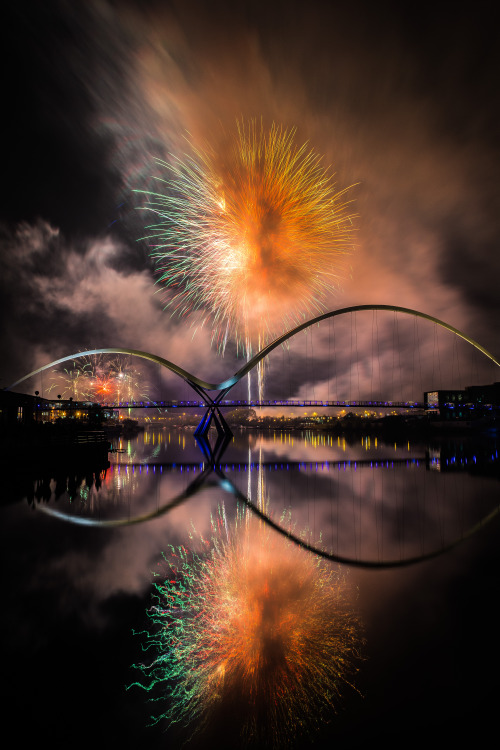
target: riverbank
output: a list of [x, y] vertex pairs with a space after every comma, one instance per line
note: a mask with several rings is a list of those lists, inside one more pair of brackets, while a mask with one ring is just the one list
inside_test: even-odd
[[76, 464], [102, 462], [106, 461], [108, 452], [111, 446], [109, 439], [103, 430], [68, 420], [57, 423], [46, 423], [14, 426], [0, 434], [0, 463], [13, 467], [52, 467], [62, 464], [72, 466]]

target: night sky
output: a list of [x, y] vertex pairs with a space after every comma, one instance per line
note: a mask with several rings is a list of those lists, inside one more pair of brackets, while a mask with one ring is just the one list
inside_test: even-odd
[[307, 142], [331, 166], [339, 190], [347, 187], [359, 220], [350, 269], [328, 308], [370, 303], [402, 305], [433, 314], [470, 335], [498, 355], [499, 199], [497, 172], [499, 149], [498, 44], [488, 5], [469, 10], [421, 4], [409, 11], [400, 4], [341, 3], [111, 2], [72, 2], [15, 3], [3, 10], [3, 198], [1, 206], [2, 273], [1, 278], [3, 385], [58, 357], [93, 347], [124, 346], [159, 354], [208, 380], [234, 372], [230, 346], [223, 361], [211, 347], [209, 324], [191, 341], [190, 321], [173, 318], [162, 310], [165, 301], [154, 284], [154, 269], [143, 237], [145, 220], [135, 189], [149, 189], [158, 168], [153, 160], [187, 152], [186, 133], [195, 144], [214, 136], [220, 126], [232, 128], [237, 118], [261, 118], [297, 130], [297, 142]]

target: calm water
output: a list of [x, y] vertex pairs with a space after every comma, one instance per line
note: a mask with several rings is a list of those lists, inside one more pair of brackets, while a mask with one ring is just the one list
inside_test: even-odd
[[[74, 746], [179, 747], [185, 734], [162, 723], [150, 728], [149, 715], [159, 711], [139, 688], [124, 689], [137, 678], [130, 666], [142, 659], [142, 638], [131, 633], [151, 628], [146, 611], [151, 608], [152, 574], [169, 545], [195, 549], [202, 539], [233, 534], [242, 496], [274, 522], [276, 529], [257, 522], [266, 550], [278, 551], [291, 545], [280, 532], [290, 533], [341, 563], [325, 561], [322, 569], [343, 580], [351, 614], [357, 623], [361, 656], [335, 704], [337, 711], [321, 715], [313, 732], [295, 740], [294, 747], [358, 746], [378, 738], [390, 745], [456, 739], [470, 733], [480, 741], [493, 723], [498, 696], [495, 680], [499, 661], [497, 600], [499, 592], [498, 452], [495, 438], [434, 440], [432, 445], [398, 441], [388, 444], [369, 436], [351, 441], [313, 433], [237, 433], [212, 471], [190, 430], [146, 432], [131, 440], [115, 439], [107, 471], [86, 471], [80, 476], [39, 477], [30, 500], [21, 497], [28, 483], [4, 465], [4, 480], [10, 496], [0, 507], [4, 582], [3, 644], [4, 648], [4, 708], [20, 743], [49, 739], [54, 747]], [[199, 739], [200, 746], [240, 747], [219, 715], [215, 728]], [[307, 697], [305, 714], [319, 714], [318, 696]], [[271, 726], [269, 736], [289, 741], [285, 727]], [[223, 507], [225, 528], [213, 527]], [[306, 612], [311, 629], [315, 629], [311, 603]], [[309, 663], [322, 662], [316, 646]]]

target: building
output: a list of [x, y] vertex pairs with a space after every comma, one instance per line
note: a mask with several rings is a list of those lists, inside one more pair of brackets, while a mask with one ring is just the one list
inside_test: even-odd
[[68, 419], [95, 424], [100, 424], [102, 420], [113, 416], [113, 410], [108, 409], [104, 410], [99, 404], [87, 402], [74, 402], [71, 398], [67, 400], [51, 400], [43, 398], [38, 395], [22, 394], [5, 390], [0, 390], [0, 430], [5, 431], [21, 427], [28, 427], [34, 424], [52, 422], [61, 419]]
[[489, 385], [469, 386], [462, 390], [450, 389], [424, 392], [424, 402], [426, 411], [440, 420], [451, 421], [461, 420], [468, 421], [500, 415], [500, 381]]

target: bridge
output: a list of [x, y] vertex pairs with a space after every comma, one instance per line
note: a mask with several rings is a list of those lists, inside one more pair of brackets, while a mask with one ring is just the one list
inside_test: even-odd
[[[427, 408], [424, 402], [406, 401], [344, 401], [302, 400], [277, 400], [266, 399], [262, 400], [225, 400], [218, 402], [218, 408], [262, 408], [275, 407], [298, 408], [308, 407], [329, 408], [371, 408], [394, 409], [423, 409]], [[98, 406], [104, 409], [123, 409], [138, 408], [142, 409], [157, 408], [174, 408], [205, 409], [210, 405], [206, 401], [188, 400], [173, 400], [151, 401], [89, 402], [61, 401], [54, 400], [45, 402], [56, 411], [72, 409], [78, 409], [83, 410]], [[431, 409], [437, 407], [431, 405]]]
[[[196, 394], [196, 399], [136, 397], [123, 398], [127, 379], [122, 371], [114, 374], [116, 396], [109, 398], [106, 382], [100, 380], [100, 405], [106, 408], [170, 408], [203, 409], [205, 413], [196, 431], [196, 435], [206, 435], [211, 426], [215, 426], [219, 434], [231, 434], [221, 411], [228, 408], [308, 408], [423, 409], [425, 404], [412, 398], [383, 398], [379, 392], [388, 388], [393, 396], [399, 390], [411, 390], [412, 397], [437, 389], [435, 384], [436, 374], [446, 366], [449, 373], [446, 387], [450, 388], [451, 377], [462, 376], [458, 362], [458, 341], [465, 342], [497, 368], [500, 363], [492, 354], [466, 334], [442, 320], [413, 309], [389, 305], [357, 305], [327, 312], [301, 324], [272, 341], [248, 361], [231, 377], [216, 383], [203, 380], [174, 363], [159, 356], [138, 350], [114, 347], [89, 350], [62, 357], [24, 376], [11, 385], [8, 390], [31, 378], [71, 361], [101, 356], [124, 355], [144, 360], [173, 375]], [[259, 392], [257, 397], [227, 399], [228, 393], [246, 378], [250, 392], [250, 375], [255, 368]], [[371, 335], [358, 331], [358, 317], [362, 313], [371, 313]], [[261, 387], [266, 370], [266, 383], [281, 391], [278, 398], [264, 398]], [[444, 351], [439, 350], [438, 329], [452, 335], [453, 344]], [[320, 387], [325, 391], [333, 387], [336, 398], [315, 398], [314, 387]], [[70, 398], [72, 408], [88, 408], [94, 399]], [[309, 383], [313, 398], [297, 397], [303, 383]], [[423, 337], [417, 326], [419, 320], [435, 327]], [[303, 351], [295, 352], [295, 364], [291, 364], [292, 341], [301, 342]], [[90, 383], [90, 370], [85, 371], [86, 365], [76, 375], [81, 377], [81, 382]], [[69, 407], [59, 398], [51, 403], [51, 408], [64, 409]], [[393, 315], [391, 324], [382, 326], [379, 314]], [[343, 346], [338, 346], [340, 318], [347, 322], [342, 330]], [[382, 381], [380, 360], [385, 361], [388, 370]], [[338, 363], [338, 358], [351, 356], [352, 364]], [[431, 349], [432, 363], [422, 362], [423, 354], [429, 355]], [[365, 353], [360, 354], [358, 343], [364, 337]], [[353, 385], [356, 380], [359, 393], [352, 395]], [[414, 382], [417, 371], [421, 374], [419, 386]], [[423, 387], [423, 370], [429, 387]], [[378, 360], [378, 385], [376, 369], [373, 363]], [[406, 325], [406, 319], [413, 321], [413, 327]], [[320, 323], [328, 326], [327, 330], [320, 329]], [[99, 377], [95, 373], [91, 375], [97, 383]], [[371, 347], [371, 358], [366, 353], [366, 349]], [[179, 390], [178, 382], [170, 390]], [[78, 376], [70, 384], [75, 387]], [[314, 340], [314, 334], [318, 332], [319, 339]], [[298, 340], [301, 332], [307, 336]], [[399, 379], [399, 387], [395, 383], [396, 375]], [[365, 397], [370, 390], [373, 397]], [[299, 384], [292, 381], [299, 377]]]

